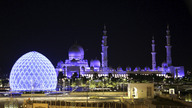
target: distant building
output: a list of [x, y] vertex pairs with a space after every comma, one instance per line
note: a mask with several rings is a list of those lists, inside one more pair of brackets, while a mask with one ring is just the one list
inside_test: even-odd
[[127, 77], [131, 74], [136, 74], [147, 75], [154, 74], [158, 76], [166, 76], [167, 73], [171, 74], [173, 78], [174, 77], [176, 78], [179, 77], [183, 77], [184, 75], [184, 66], [173, 66], [172, 64], [171, 49], [172, 45], [171, 47], [170, 37], [171, 39], [170, 33], [169, 26], [167, 26], [166, 35], [166, 39], [167, 43], [165, 47], [166, 49], [166, 62], [164, 62], [163, 61], [162, 66], [156, 66], [156, 60], [155, 43], [154, 36], [152, 39], [152, 53], [151, 51], [152, 57], [152, 69], [148, 68], [150, 67], [144, 67], [146, 68], [142, 69], [139, 67], [135, 67], [133, 70], [131, 67], [127, 67], [126, 70], [124, 70], [120, 67], [119, 67], [116, 69], [115, 69], [108, 67], [108, 56], [107, 51], [108, 47], [107, 42], [107, 33], [106, 26], [104, 26], [102, 41], [101, 48], [102, 48], [101, 57], [101, 62], [97, 59], [91, 60], [89, 66], [88, 60], [84, 59], [84, 51], [82, 47], [80, 45], [76, 44], [72, 45], [69, 49], [68, 55], [69, 57], [70, 58], [64, 61], [66, 62], [61, 61], [57, 63], [56, 69], [57, 75], [61, 72], [66, 76], [70, 78], [71, 78], [74, 73], [78, 76], [93, 77], [93, 73], [97, 73], [99, 77], [104, 76], [108, 76], [109, 73], [111, 73], [113, 77], [117, 78], [122, 77]]
[[154, 98], [154, 83], [128, 83], [128, 90], [127, 88], [128, 96], [127, 94], [128, 98], [132, 99], [131, 98], [137, 99], [140, 98]]

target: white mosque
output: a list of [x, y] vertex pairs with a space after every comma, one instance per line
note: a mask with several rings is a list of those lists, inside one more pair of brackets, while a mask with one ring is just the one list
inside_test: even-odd
[[171, 39], [169, 27], [167, 25], [166, 36], [167, 45], [165, 46], [166, 50], [166, 62], [162, 63], [162, 66], [156, 66], [156, 58], [155, 45], [155, 41], [153, 37], [152, 42], [152, 53], [151, 51], [152, 57], [152, 69], [146, 67], [143, 69], [139, 68], [141, 67], [136, 67], [133, 69], [130, 68], [132, 67], [127, 67], [126, 70], [122, 70], [121, 66], [116, 69], [113, 69], [109, 67], [108, 66], [108, 59], [107, 48], [108, 50], [107, 41], [107, 33], [106, 26], [104, 26], [101, 48], [102, 48], [101, 57], [101, 63], [100, 60], [96, 59], [90, 61], [90, 66], [88, 60], [84, 59], [84, 49], [79, 45], [75, 44], [70, 47], [68, 53], [69, 59], [66, 59], [65, 62], [61, 61], [57, 63], [56, 70], [57, 74], [59, 74], [61, 72], [66, 76], [70, 78], [71, 78], [74, 73], [77, 73], [78, 76], [92, 77], [94, 73], [97, 73], [99, 77], [104, 76], [108, 76], [110, 72], [112, 76], [116, 78], [124, 77], [125, 78], [129, 76], [131, 74], [137, 74], [146, 75], [155, 74], [158, 76], [166, 76], [167, 73], [170, 73], [173, 77], [177, 78], [178, 77], [183, 77], [184, 75], [184, 66], [173, 66], [172, 63], [171, 52], [171, 48], [170, 37]]

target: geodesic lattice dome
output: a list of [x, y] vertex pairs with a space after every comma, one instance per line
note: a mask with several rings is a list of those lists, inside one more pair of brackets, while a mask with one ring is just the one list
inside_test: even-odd
[[10, 86], [12, 91], [45, 91], [54, 90], [56, 89], [57, 81], [57, 77], [55, 69], [51, 62], [43, 55], [35, 51], [30, 51], [32, 52], [29, 52], [20, 57], [13, 66], [10, 75]]

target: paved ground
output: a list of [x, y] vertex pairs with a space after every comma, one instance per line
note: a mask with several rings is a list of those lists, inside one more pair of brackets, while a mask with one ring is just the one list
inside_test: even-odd
[[60, 102], [60, 101], [62, 102], [66, 101], [67, 102], [88, 102], [86, 101], [91, 102], [118, 102], [120, 101], [120, 97], [108, 96], [100, 97], [96, 99], [90, 99], [90, 97], [84, 96], [73, 96], [75, 95], [71, 96], [67, 95], [62, 96], [58, 96], [52, 95], [54, 96], [50, 96], [36, 97], [11, 97], [13, 98], [9, 97], [0, 97], [0, 108], [2, 108], [5, 103], [12, 101], [18, 103], [19, 105], [23, 104], [24, 100], [28, 100], [29, 99], [33, 101], [44, 102], [48, 102], [52, 101], [53, 102], [57, 101]]
[[[104, 97], [102, 94], [103, 93], [92, 93], [94, 92], [88, 94], [86, 93], [75, 93], [68, 95], [60, 95], [62, 94], [56, 95], [45, 96], [37, 97], [31, 97], [32, 96], [26, 97], [20, 97], [22, 96], [16, 97], [0, 97], [0, 108], [3, 108], [3, 105], [7, 102], [13, 101], [14, 102], [19, 103], [17, 104], [22, 105], [24, 101], [24, 100], [28, 100], [30, 98], [30, 100], [35, 101], [41, 102], [44, 103], [50, 103], [50, 101], [52, 101], [51, 103], [58, 101], [57, 102], [57, 103], [68, 102], [101, 102], [118, 102], [122, 101], [121, 95], [115, 94], [111, 95], [111, 93], [105, 93]], [[158, 105], [181, 106], [186, 106], [182, 104], [168, 99], [165, 99], [158, 97], [154, 99], [149, 100], [153, 103], [152, 104], [159, 106]], [[141, 104], [145, 101], [141, 99], [142, 100], [135, 100], [136, 103]], [[91, 96], [96, 96], [96, 99], [92, 99]], [[133, 101], [131, 100], [129, 99], [129, 101]], [[118, 93], [121, 94], [123, 93]], [[94, 94], [96, 95], [91, 95]], [[137, 102], [142, 102], [140, 103]]]
[[157, 106], [163, 106], [161, 105], [166, 106], [176, 106], [179, 107], [177, 106], [184, 107], [190, 107], [179, 102], [174, 101], [172, 100], [159, 97], [155, 97], [153, 101], [152, 100], [152, 104], [156, 105]]

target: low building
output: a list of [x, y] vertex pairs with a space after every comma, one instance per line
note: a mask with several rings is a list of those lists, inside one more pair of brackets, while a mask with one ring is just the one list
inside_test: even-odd
[[128, 92], [128, 97], [131, 98], [137, 99], [140, 98], [154, 98], [154, 83], [128, 83], [128, 90], [127, 88]]

